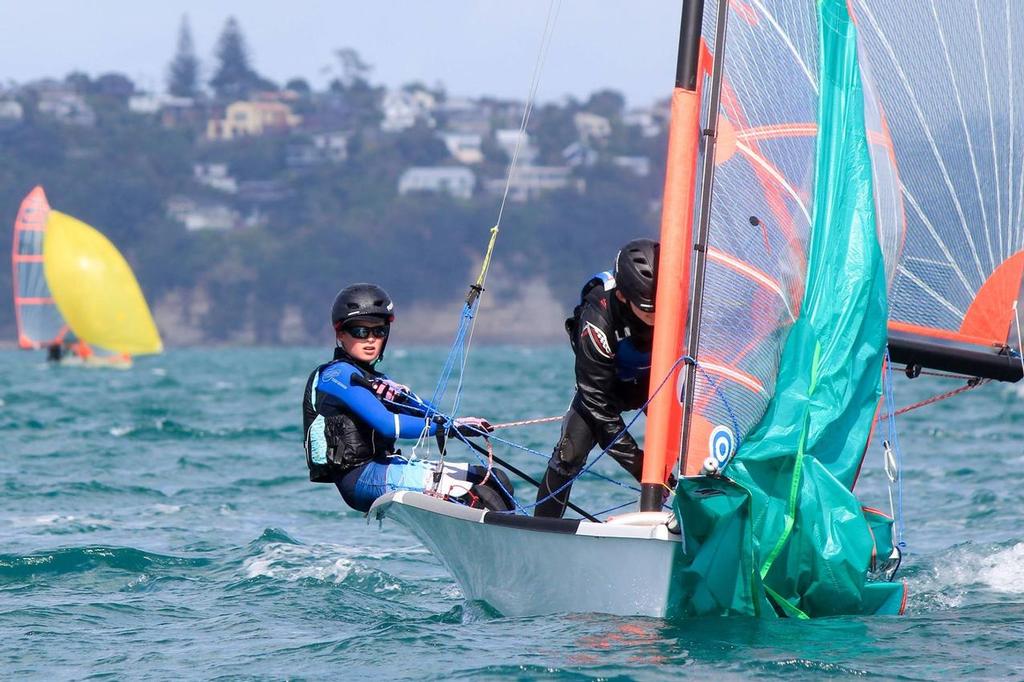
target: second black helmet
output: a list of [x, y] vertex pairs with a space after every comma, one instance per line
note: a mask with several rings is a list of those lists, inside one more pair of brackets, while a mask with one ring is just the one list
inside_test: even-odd
[[623, 246], [616, 257], [615, 270], [616, 286], [628, 302], [632, 303], [645, 312], [654, 312], [659, 250], [659, 243], [650, 239], [635, 239]]
[[344, 288], [336, 295], [332, 308], [331, 318], [332, 324], [336, 331], [341, 329], [347, 320], [352, 319], [370, 317], [378, 318], [388, 323], [394, 321], [394, 304], [387, 292], [377, 285], [366, 283], [357, 283]]

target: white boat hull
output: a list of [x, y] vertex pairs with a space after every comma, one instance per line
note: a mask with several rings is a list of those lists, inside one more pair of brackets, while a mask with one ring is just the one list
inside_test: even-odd
[[484, 601], [508, 617], [568, 612], [598, 612], [623, 615], [665, 616], [669, 612], [672, 569], [677, 552], [682, 551], [681, 537], [667, 531], [668, 514], [627, 514], [607, 523], [538, 520], [477, 510], [419, 493], [400, 491], [383, 496], [370, 508], [369, 518], [392, 518], [406, 527], [432, 551], [454, 576], [467, 599]]

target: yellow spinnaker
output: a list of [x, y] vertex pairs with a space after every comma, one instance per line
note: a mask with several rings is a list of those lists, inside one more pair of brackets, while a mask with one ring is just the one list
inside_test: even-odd
[[102, 234], [90, 226], [61, 212], [52, 210], [48, 217], [43, 247], [44, 274], [58, 309], [73, 332], [85, 342], [119, 353], [140, 354], [160, 353], [164, 347], [142, 292], [130, 267], [116, 247]]

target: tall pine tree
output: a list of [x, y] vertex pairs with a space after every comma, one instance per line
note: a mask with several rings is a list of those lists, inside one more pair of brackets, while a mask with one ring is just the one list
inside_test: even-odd
[[209, 83], [220, 99], [241, 99], [246, 97], [251, 89], [261, 86], [262, 80], [251, 67], [249, 51], [237, 20], [233, 17], [229, 17], [219, 38], [216, 49], [217, 69]]
[[199, 62], [195, 54], [193, 41], [187, 15], [183, 15], [178, 34], [177, 51], [168, 68], [167, 84], [169, 94], [180, 97], [196, 97], [199, 93], [198, 83], [199, 67]]

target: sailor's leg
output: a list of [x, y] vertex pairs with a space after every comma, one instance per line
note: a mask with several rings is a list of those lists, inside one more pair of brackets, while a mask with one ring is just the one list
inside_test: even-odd
[[597, 442], [589, 423], [571, 406], [563, 419], [561, 436], [555, 447], [539, 489], [534, 515], [540, 517], [562, 517], [568, 504], [571, 488], [571, 481], [583, 467], [590, 451]]
[[335, 479], [335, 483], [345, 502], [350, 508], [363, 512], [367, 512], [375, 499], [387, 492], [386, 483], [387, 465], [377, 461], [370, 461], [347, 471]]

